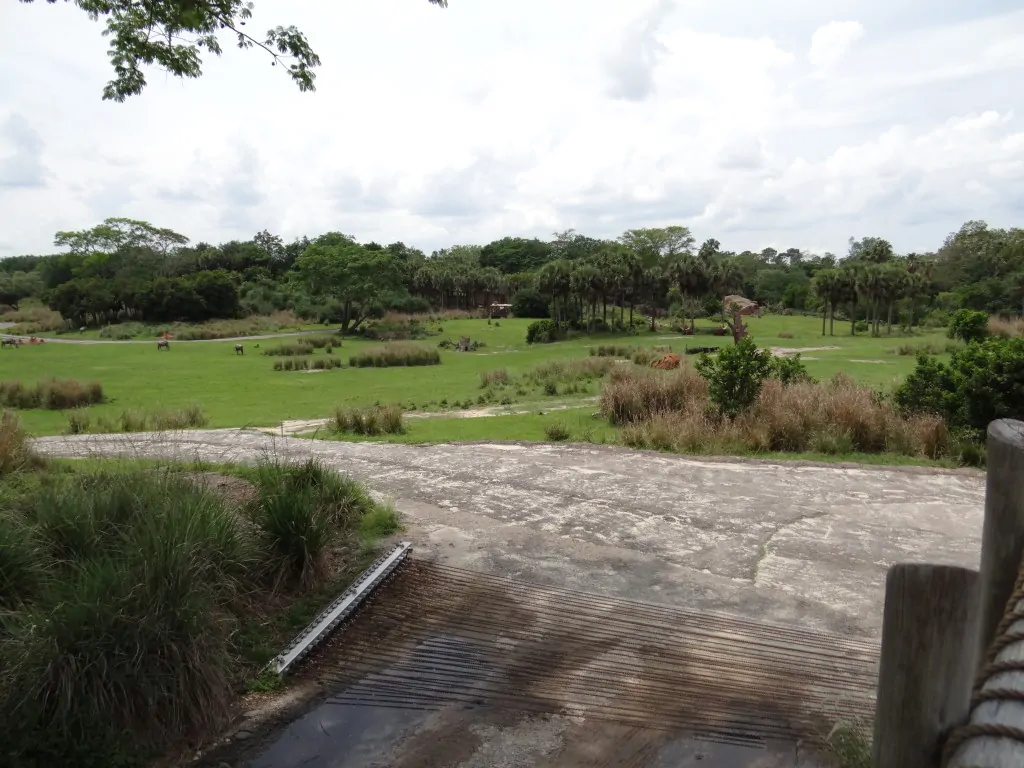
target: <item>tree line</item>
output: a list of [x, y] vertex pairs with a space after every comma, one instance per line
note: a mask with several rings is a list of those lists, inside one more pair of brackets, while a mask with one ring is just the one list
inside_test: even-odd
[[631, 326], [638, 314], [651, 320], [671, 314], [685, 323], [721, 312], [724, 296], [737, 293], [773, 311], [819, 313], [823, 334], [835, 332], [836, 319], [850, 323], [850, 332], [889, 333], [894, 325], [943, 324], [961, 307], [1008, 316], [1024, 312], [1024, 229], [994, 229], [979, 221], [967, 222], [934, 252], [897, 254], [889, 242], [880, 237], [851, 238], [847, 254], [814, 254], [798, 249], [730, 252], [713, 238], [699, 244], [686, 226], [630, 229], [614, 240], [592, 238], [569, 229], [548, 239], [506, 237], [484, 245], [457, 245], [427, 254], [401, 242], [382, 245], [335, 232], [289, 242], [264, 230], [247, 241], [192, 244], [185, 235], [138, 220], [111, 218], [90, 229], [57, 233], [54, 241], [61, 254], [16, 256], [0, 261], [0, 303], [16, 309], [26, 297], [44, 301], [72, 326], [109, 324], [127, 320], [196, 321], [286, 310], [320, 321], [337, 322], [347, 331], [386, 311], [415, 312], [482, 307], [496, 301], [513, 301], [516, 314], [596, 329]]

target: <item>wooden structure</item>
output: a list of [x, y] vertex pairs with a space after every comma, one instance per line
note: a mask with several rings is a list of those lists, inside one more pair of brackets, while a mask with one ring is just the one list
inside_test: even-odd
[[980, 572], [947, 566], [901, 564], [892, 567], [887, 575], [881, 659], [873, 744], [875, 768], [1006, 768], [1024, 765], [1024, 422], [1003, 419], [989, 425], [987, 443], [987, 483]]
[[493, 319], [496, 318], [506, 318], [510, 315], [512, 306], [511, 304], [497, 303], [492, 303], [489, 308], [489, 317]]

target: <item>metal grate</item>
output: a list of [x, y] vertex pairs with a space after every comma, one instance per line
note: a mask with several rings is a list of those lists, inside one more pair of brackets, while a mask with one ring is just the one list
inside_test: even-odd
[[714, 615], [530, 584], [412, 560], [369, 598], [344, 632], [336, 633], [310, 661], [310, 673], [341, 691], [328, 700], [337, 705], [372, 705], [419, 709], [490, 706], [529, 712], [567, 714], [649, 728], [690, 731], [713, 739], [741, 743], [800, 738], [826, 730], [838, 720], [871, 721], [875, 695], [878, 647], [873, 643], [734, 617]]

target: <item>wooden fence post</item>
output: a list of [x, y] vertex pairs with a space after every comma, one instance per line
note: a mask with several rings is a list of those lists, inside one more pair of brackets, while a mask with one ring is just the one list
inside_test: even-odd
[[874, 768], [936, 768], [939, 763], [943, 740], [948, 731], [965, 720], [969, 712], [971, 690], [975, 675], [978, 606], [977, 597], [978, 572], [951, 566], [899, 564], [891, 567], [887, 573], [878, 692], [873, 736]]
[[1012, 420], [998, 420], [989, 424], [987, 440], [987, 480], [979, 584], [981, 606], [979, 624], [979, 639], [976, 650], [977, 667], [979, 671], [1011, 596], [1024, 555], [1024, 422]]

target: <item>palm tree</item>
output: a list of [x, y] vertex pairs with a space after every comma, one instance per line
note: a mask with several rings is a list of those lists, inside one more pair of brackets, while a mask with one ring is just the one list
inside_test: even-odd
[[849, 310], [851, 326], [851, 335], [855, 335], [856, 327], [856, 313], [858, 297], [857, 286], [857, 269], [848, 266], [839, 270], [837, 280], [836, 293], [837, 301], [847, 304]]
[[540, 291], [551, 296], [554, 311], [556, 327], [560, 328], [562, 318], [566, 315], [565, 305], [571, 292], [571, 262], [563, 260], [556, 260], [546, 264], [537, 272], [537, 284]]
[[879, 304], [886, 291], [886, 277], [882, 267], [876, 263], [870, 263], [863, 266], [859, 271], [857, 282], [857, 289], [860, 296], [867, 300], [870, 314], [870, 319], [873, 336], [879, 336]]
[[725, 312], [724, 297], [741, 289], [743, 284], [743, 271], [736, 262], [730, 259], [724, 259], [714, 265], [708, 277], [709, 286], [716, 297], [722, 299], [721, 314], [722, 322], [725, 323]]
[[681, 254], [669, 267], [669, 273], [672, 280], [677, 286], [683, 297], [683, 306], [684, 326], [688, 318], [687, 313], [691, 294], [699, 293], [705, 284], [706, 276], [701, 264], [692, 254]]
[[895, 303], [908, 296], [911, 276], [906, 267], [897, 262], [889, 262], [882, 269], [883, 280], [882, 291], [883, 297], [887, 304], [887, 335], [891, 335], [893, 310]]
[[813, 293], [822, 303], [822, 330], [821, 335], [825, 337], [826, 331], [826, 319], [830, 309], [832, 297], [835, 291], [835, 285], [837, 281], [837, 276], [834, 270], [823, 270], [818, 272], [812, 280], [811, 289]]

